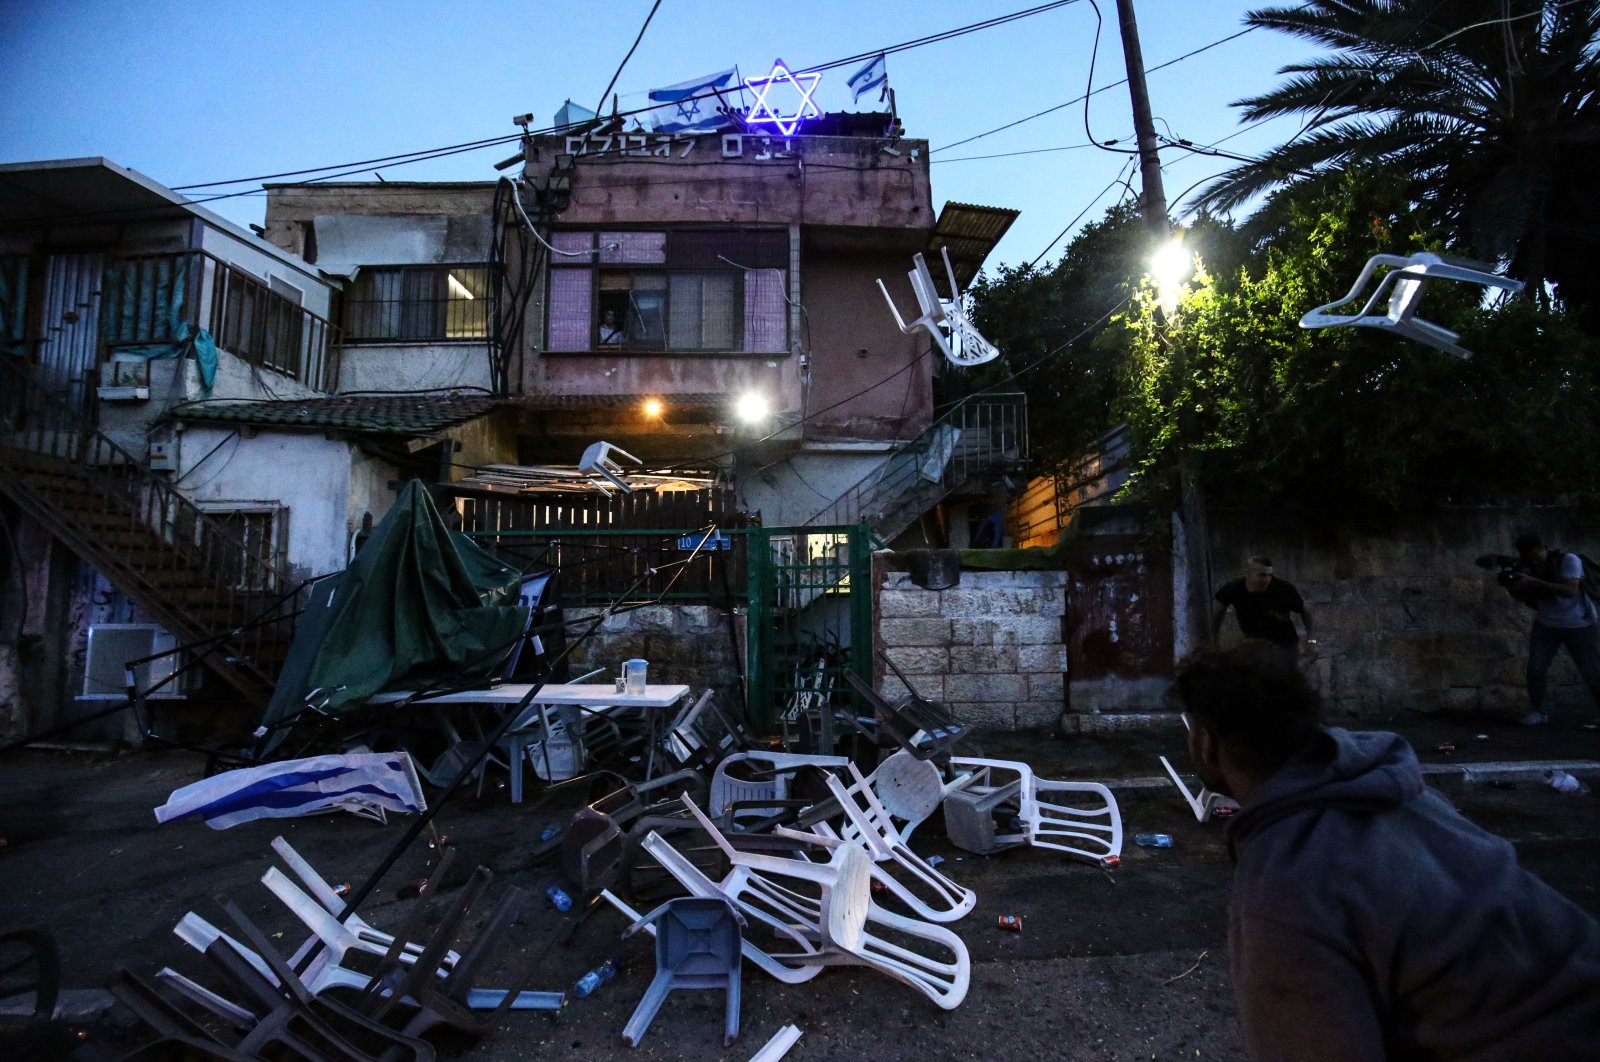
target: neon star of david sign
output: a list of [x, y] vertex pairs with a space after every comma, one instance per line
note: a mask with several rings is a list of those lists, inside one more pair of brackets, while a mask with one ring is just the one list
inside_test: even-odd
[[[803, 120], [822, 116], [812, 98], [822, 75], [818, 73], [793, 74], [779, 59], [769, 75], [763, 78], [744, 78], [744, 85], [757, 93], [756, 100], [745, 120], [746, 124], [770, 124], [785, 136], [792, 136]], [[791, 86], [799, 96], [799, 102], [791, 114], [782, 113], [769, 102], [769, 94], [782, 83]]]

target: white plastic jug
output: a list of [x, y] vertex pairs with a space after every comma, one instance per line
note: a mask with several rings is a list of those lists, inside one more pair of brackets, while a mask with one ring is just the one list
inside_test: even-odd
[[640, 658], [634, 658], [625, 661], [622, 668], [624, 681], [623, 692], [630, 695], [641, 695], [646, 693], [648, 662]]

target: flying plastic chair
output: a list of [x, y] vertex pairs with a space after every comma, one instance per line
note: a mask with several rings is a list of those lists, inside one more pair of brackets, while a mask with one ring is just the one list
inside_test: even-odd
[[[578, 465], [580, 472], [593, 477], [598, 477], [610, 483], [623, 493], [632, 493], [633, 488], [621, 478], [624, 468], [612, 458], [613, 453], [625, 458], [640, 466], [642, 461], [626, 451], [606, 441], [600, 441], [587, 446]], [[595, 484], [604, 493], [609, 493], [597, 479]]]
[[[914, 269], [907, 274], [922, 313], [907, 325], [881, 279], [878, 284], [900, 330], [909, 336], [919, 330], [926, 332], [946, 358], [959, 367], [975, 366], [993, 360], [999, 356], [999, 351], [980, 334], [965, 311], [961, 292], [957, 285], [947, 251], [941, 248], [953, 298], [948, 304], [940, 300], [924, 258], [920, 253], [914, 255]], [[940, 328], [941, 324], [950, 331], [948, 339]]]
[[[1448, 279], [1508, 290], [1514, 294], [1522, 291], [1522, 282], [1466, 267], [1449, 264], [1436, 254], [1418, 253], [1410, 256], [1379, 254], [1369, 259], [1349, 292], [1343, 299], [1312, 309], [1301, 318], [1300, 326], [1307, 329], [1344, 326], [1361, 326], [1381, 328], [1464, 359], [1471, 357], [1473, 352], [1458, 346], [1458, 333], [1416, 316], [1426, 279]], [[1384, 275], [1360, 311], [1355, 314], [1332, 314], [1327, 312], [1357, 300], [1379, 266], [1395, 267]], [[1387, 308], [1378, 309], [1386, 296]]]

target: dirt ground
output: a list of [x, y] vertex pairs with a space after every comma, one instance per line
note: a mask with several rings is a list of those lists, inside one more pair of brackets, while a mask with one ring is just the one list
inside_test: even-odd
[[[619, 1033], [654, 973], [648, 938], [618, 944], [624, 918], [603, 906], [580, 921], [551, 909], [543, 894], [559, 867], [530, 858], [541, 831], [561, 810], [532, 803], [513, 807], [502, 790], [457, 796], [440, 811], [438, 825], [460, 853], [451, 879], [431, 886], [447, 896], [479, 862], [495, 871], [491, 897], [509, 883], [529, 896], [483, 981], [504, 984], [523, 972], [523, 987], [561, 991], [605, 958], [625, 960], [619, 978], [561, 1012], [513, 1012], [465, 1055], [475, 1059], [746, 1059], [787, 1022], [805, 1032], [789, 1057], [799, 1060], [997, 1058], [1158, 1059], [1242, 1057], [1228, 981], [1225, 930], [1230, 868], [1219, 823], [1198, 825], [1173, 789], [1146, 784], [1117, 789], [1126, 833], [1170, 832], [1175, 846], [1165, 850], [1127, 846], [1114, 874], [1045, 850], [1021, 849], [984, 859], [950, 847], [937, 816], [915, 835], [919, 854], [944, 856], [946, 873], [978, 893], [977, 909], [953, 926], [971, 951], [972, 988], [960, 1008], [945, 1013], [908, 987], [861, 968], [832, 968], [804, 986], [781, 985], [747, 964], [744, 969], [741, 1035], [731, 1047], [722, 1046], [723, 993], [679, 991], [669, 996], [638, 1049], [622, 1046]], [[360, 884], [406, 829], [403, 817], [384, 826], [345, 815], [257, 822], [217, 832], [194, 820], [157, 827], [150, 810], [200, 774], [201, 758], [187, 752], [158, 751], [106, 756], [28, 751], [0, 761], [0, 929], [31, 925], [50, 929], [61, 947], [68, 1004], [95, 1012], [99, 989], [120, 966], [148, 976], [165, 964], [198, 975], [204, 966], [170, 931], [189, 909], [223, 924], [213, 896], [229, 895], [290, 949], [299, 941], [283, 910], [257, 880], [269, 864], [269, 840], [281, 833], [332, 881]], [[1564, 795], [1525, 779], [1510, 789], [1463, 783], [1452, 773], [1434, 779], [1470, 818], [1515, 842], [1525, 864], [1592, 913], [1600, 914], [1592, 848], [1600, 838], [1600, 801], [1593, 795]], [[1183, 762], [1180, 733], [1167, 731], [1095, 738], [1007, 735], [985, 744], [985, 754], [1030, 760], [1042, 776], [1105, 780], [1147, 777], [1160, 770], [1157, 752]], [[1427, 763], [1469, 760], [1600, 759], [1600, 735], [1566, 728], [1559, 733], [1493, 728], [1432, 720], [1407, 730]], [[420, 840], [386, 876], [360, 913], [379, 927], [398, 925], [411, 902], [396, 893], [426, 876], [436, 852]], [[93, 1026], [106, 1042], [133, 1042], [140, 1034], [114, 1009]], [[997, 928], [1002, 913], [1023, 918], [1020, 934]], [[1458, 743], [1455, 754], [1431, 751], [1444, 739]]]

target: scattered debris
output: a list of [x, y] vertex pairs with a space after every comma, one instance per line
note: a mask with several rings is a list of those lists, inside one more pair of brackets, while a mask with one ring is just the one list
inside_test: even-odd
[[1002, 929], [1020, 933], [1022, 929], [1022, 917], [1014, 915], [1000, 915], [998, 918], [998, 927]]
[[1163, 833], [1146, 833], [1135, 835], [1134, 841], [1137, 846], [1151, 848], [1172, 848], [1174, 842], [1171, 835]]
[[1163, 982], [1163, 985], [1169, 984], [1188, 976], [1198, 970], [1200, 966], [1209, 955], [1209, 951], [1202, 951], [1193, 965], [1181, 973]]
[[802, 1031], [795, 1025], [790, 1024], [783, 1027], [754, 1055], [750, 1058], [749, 1062], [775, 1062], [784, 1057], [802, 1035]]

